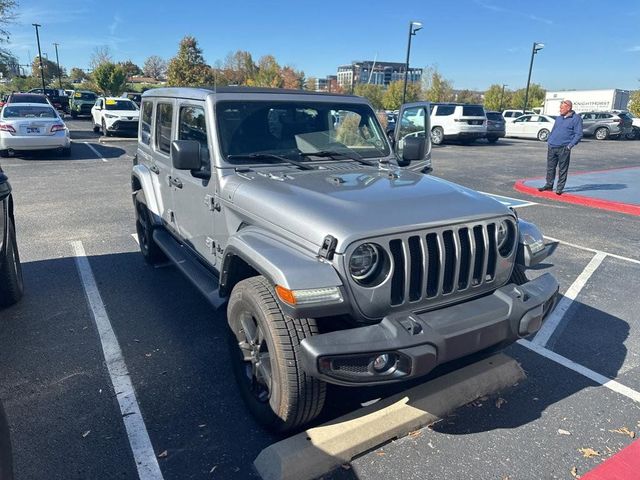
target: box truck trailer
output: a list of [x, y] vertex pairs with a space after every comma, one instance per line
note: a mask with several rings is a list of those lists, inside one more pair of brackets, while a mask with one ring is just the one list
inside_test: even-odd
[[630, 94], [630, 90], [614, 89], [602, 89], [600, 90], [573, 90], [549, 92], [546, 93], [545, 100], [542, 113], [549, 115], [558, 115], [560, 104], [563, 100], [567, 99], [573, 101], [573, 110], [577, 112], [596, 111], [627, 110]]

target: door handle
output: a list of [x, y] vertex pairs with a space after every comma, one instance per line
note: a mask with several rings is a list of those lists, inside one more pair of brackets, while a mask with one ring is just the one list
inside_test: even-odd
[[170, 177], [170, 182], [176, 187], [180, 189], [183, 187], [183, 184], [180, 179], [174, 177]]

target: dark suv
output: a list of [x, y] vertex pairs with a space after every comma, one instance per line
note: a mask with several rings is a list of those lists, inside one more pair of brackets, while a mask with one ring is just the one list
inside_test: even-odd
[[44, 94], [48, 98], [53, 106], [58, 110], [68, 113], [69, 109], [69, 98], [64, 94], [64, 90], [45, 88], [44, 90], [41, 88], [35, 88], [37, 89], [32, 89], [27, 93], [31, 93]]
[[500, 112], [494, 111], [486, 111], [487, 123], [487, 129], [486, 138], [489, 143], [493, 143], [497, 142], [499, 138], [505, 137], [506, 131], [505, 123], [505, 119]]
[[598, 140], [605, 140], [609, 138], [620, 138], [624, 134], [632, 132], [632, 118], [625, 112], [613, 113], [615, 112], [583, 112], [579, 114], [582, 118], [583, 122], [583, 136], [593, 136]]

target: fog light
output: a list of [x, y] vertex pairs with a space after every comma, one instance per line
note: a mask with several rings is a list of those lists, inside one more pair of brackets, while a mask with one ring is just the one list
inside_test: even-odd
[[394, 365], [395, 361], [395, 357], [388, 354], [383, 354], [376, 357], [373, 362], [373, 368], [376, 373], [382, 373], [386, 371]]

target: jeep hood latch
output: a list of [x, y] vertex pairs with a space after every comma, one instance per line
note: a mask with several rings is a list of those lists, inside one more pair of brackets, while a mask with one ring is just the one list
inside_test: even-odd
[[324, 239], [321, 247], [318, 253], [318, 256], [327, 260], [332, 260], [337, 244], [337, 239], [331, 235], [327, 235]]

